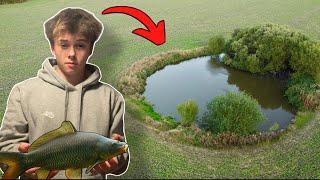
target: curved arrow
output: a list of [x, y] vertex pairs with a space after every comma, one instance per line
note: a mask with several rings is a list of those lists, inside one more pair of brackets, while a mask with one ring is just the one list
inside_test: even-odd
[[127, 6], [115, 6], [106, 9], [102, 11], [102, 14], [120, 13], [129, 15], [130, 16], [136, 19], [142, 23], [148, 29], [139, 28], [132, 31], [132, 33], [133, 33], [142, 37], [159, 46], [160, 45], [165, 43], [166, 41], [165, 27], [165, 23], [164, 20], [159, 21], [156, 25], [148, 15], [142, 11], [136, 8]]

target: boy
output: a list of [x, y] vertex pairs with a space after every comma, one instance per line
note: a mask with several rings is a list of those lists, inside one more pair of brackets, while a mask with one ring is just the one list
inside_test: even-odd
[[[66, 120], [71, 121], [78, 131], [94, 132], [118, 140], [125, 139], [123, 119], [124, 113], [124, 100], [121, 94], [109, 85], [100, 82], [100, 71], [98, 67], [87, 62], [93, 51], [95, 43], [99, 38], [103, 29], [103, 25], [92, 14], [82, 9], [66, 8], [44, 23], [45, 33], [50, 45], [54, 58], [47, 58], [43, 63], [43, 67], [38, 72], [37, 77], [31, 78], [15, 85], [12, 90], [8, 99], [6, 111], [2, 121], [2, 125], [0, 131], [0, 147], [1, 151], [14, 151], [27, 152], [30, 144], [42, 135], [50, 131], [59, 127], [62, 122]], [[97, 165], [94, 168], [91, 172], [93, 176], [86, 175], [83, 169], [82, 174], [82, 178], [105, 178], [106, 174], [111, 173], [117, 175], [124, 173], [127, 168], [129, 160], [129, 154], [124, 154]], [[55, 170], [50, 172], [49, 177], [61, 178], [65, 178], [64, 171], [59, 171]], [[29, 177], [35, 174], [36, 167], [26, 171], [24, 175]]]

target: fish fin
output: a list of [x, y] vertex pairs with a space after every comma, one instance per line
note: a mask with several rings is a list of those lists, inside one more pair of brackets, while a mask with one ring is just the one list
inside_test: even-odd
[[37, 177], [37, 179], [47, 179], [50, 172], [51, 171], [43, 168], [41, 168], [36, 171]]
[[20, 175], [26, 170], [25, 164], [23, 160], [23, 156], [25, 156], [21, 153], [15, 152], [0, 152], [0, 163], [3, 163], [7, 165], [8, 167], [5, 171], [2, 177], [2, 179], [15, 179]]
[[69, 168], [70, 169], [66, 169], [65, 174], [68, 179], [81, 179], [82, 175], [82, 170], [81, 168], [77, 169], [73, 169]]
[[40, 146], [51, 140], [64, 135], [76, 132], [76, 130], [72, 123], [69, 121], [63, 121], [60, 127], [45, 134], [41, 136], [31, 144], [28, 151], [30, 152], [36, 149]]
[[88, 174], [94, 167], [95, 166], [100, 163], [102, 162], [100, 161], [96, 162], [95, 164], [91, 165], [86, 169], [85, 173]]

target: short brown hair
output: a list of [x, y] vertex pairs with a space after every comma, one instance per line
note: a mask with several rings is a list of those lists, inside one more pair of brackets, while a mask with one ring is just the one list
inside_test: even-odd
[[54, 43], [54, 38], [61, 34], [62, 33], [68, 32], [72, 34], [80, 33], [82, 35], [88, 40], [90, 41], [92, 46], [93, 46], [94, 42], [98, 39], [101, 33], [102, 29], [102, 24], [90, 13], [82, 9], [76, 9], [68, 8], [61, 11], [55, 16], [49, 20], [44, 24], [45, 29], [45, 33], [50, 42], [51, 45], [55, 44]]

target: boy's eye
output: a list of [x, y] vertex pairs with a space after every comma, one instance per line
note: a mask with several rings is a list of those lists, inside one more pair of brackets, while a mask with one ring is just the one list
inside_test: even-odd
[[63, 43], [61, 43], [60, 46], [64, 49], [68, 47], [68, 45]]
[[87, 47], [86, 46], [85, 44], [84, 44], [79, 44], [75, 46], [80, 49]]

